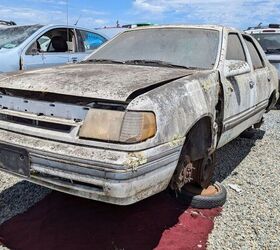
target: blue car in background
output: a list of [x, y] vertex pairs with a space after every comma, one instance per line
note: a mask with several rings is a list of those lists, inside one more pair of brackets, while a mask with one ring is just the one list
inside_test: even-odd
[[26, 25], [24, 26], [13, 26], [2, 28], [0, 30], [0, 73], [9, 72], [54, 66], [63, 64], [80, 62], [97, 48], [111, 38], [101, 32], [97, 30], [90, 30], [67, 25]]

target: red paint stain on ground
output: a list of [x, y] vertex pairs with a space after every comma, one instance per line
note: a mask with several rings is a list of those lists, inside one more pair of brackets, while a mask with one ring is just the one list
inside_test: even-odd
[[213, 218], [221, 213], [221, 209], [201, 210], [188, 208], [187, 204], [182, 204], [166, 192], [160, 194], [133, 205], [125, 207], [121, 207], [97, 202], [55, 192], [53, 192], [26, 212], [7, 221], [0, 226], [0, 236], [1, 242], [9, 248], [14, 249], [26, 249], [30, 250], [35, 249], [65, 249], [69, 250], [74, 249], [125, 249], [142, 250], [155, 248], [160, 250], [185, 249], [205, 249], [208, 236], [213, 227]]

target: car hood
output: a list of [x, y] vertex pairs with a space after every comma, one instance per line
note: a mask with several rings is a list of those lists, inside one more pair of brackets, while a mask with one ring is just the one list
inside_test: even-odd
[[101, 64], [83, 63], [63, 66], [54, 68], [50, 68], [30, 71], [14, 74], [4, 74], [0, 75], [0, 88], [14, 89], [41, 92], [83, 97], [98, 99], [120, 101], [126, 101], [133, 92], [155, 85], [168, 82], [191, 74], [194, 72], [186, 69], [174, 68], [128, 65], [106, 64]]

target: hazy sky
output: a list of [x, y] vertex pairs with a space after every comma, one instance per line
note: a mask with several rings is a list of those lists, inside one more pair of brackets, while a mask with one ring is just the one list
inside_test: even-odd
[[[272, 0], [207, 0], [125, 0], [68, 0], [69, 18], [69, 23], [73, 25], [80, 16], [79, 26], [82, 26], [90, 28], [114, 25], [118, 19], [121, 24], [141, 22], [151, 22], [159, 24], [175, 23], [208, 24], [220, 24], [237, 27], [242, 29], [263, 22], [264, 24], [271, 23], [280, 23], [280, 1]], [[41, 23], [39, 24], [58, 23], [66, 23], [67, 1], [63, 0], [0, 0], [0, 19], [12, 20], [20, 24]]]

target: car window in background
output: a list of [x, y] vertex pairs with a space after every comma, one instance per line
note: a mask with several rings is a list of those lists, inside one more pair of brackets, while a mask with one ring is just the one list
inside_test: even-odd
[[47, 36], [45, 36], [45, 35], [41, 37], [37, 40], [40, 46], [40, 51], [46, 52], [48, 48], [51, 41], [51, 38]]
[[100, 46], [105, 42], [107, 41], [107, 39], [98, 34], [95, 33], [82, 30], [78, 30], [80, 31], [81, 38], [83, 42], [82, 51], [82, 52], [86, 52], [95, 50], [96, 49]]
[[34, 50], [37, 53], [58, 53], [75, 52], [76, 50], [76, 41], [73, 29], [61, 28], [57, 28], [55, 29], [51, 29], [46, 32], [29, 47], [26, 54], [29, 55], [34, 54]]
[[18, 26], [6, 28], [1, 30], [0, 35], [0, 48], [10, 49], [14, 48], [18, 46], [22, 43], [29, 37], [39, 29], [44, 26], [37, 25], [34, 25], [30, 26]]
[[90, 60], [95, 60], [104, 59], [124, 62], [136, 60], [155, 61], [160, 61], [180, 66], [188, 67], [192, 67], [204, 69], [212, 69], [216, 61], [219, 44], [219, 32], [214, 30], [190, 29], [171, 28], [169, 29], [153, 28], [155, 29], [147, 29], [124, 32], [91, 55]]
[[263, 68], [264, 66], [262, 58], [261, 58], [259, 53], [255, 45], [252, 40], [248, 36], [244, 36], [245, 41], [249, 51], [251, 58], [254, 69], [256, 69]]
[[246, 58], [244, 50], [239, 37], [238, 34], [232, 33], [231, 32], [228, 36], [227, 54], [226, 57], [227, 60], [233, 60], [246, 61]]
[[261, 34], [252, 34], [255, 38], [260, 44], [265, 52], [268, 53], [280, 53], [280, 33], [273, 33], [275, 34], [267, 33], [263, 33]]

